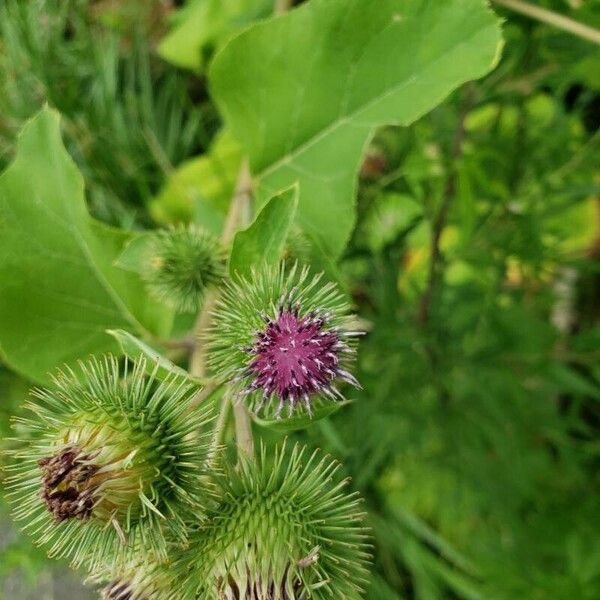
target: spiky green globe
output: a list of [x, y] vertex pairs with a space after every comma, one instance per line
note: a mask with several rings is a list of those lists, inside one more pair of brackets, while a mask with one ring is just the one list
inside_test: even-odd
[[155, 232], [149, 243], [147, 264], [141, 273], [147, 285], [149, 293], [162, 302], [180, 312], [196, 312], [202, 303], [203, 297], [209, 287], [219, 284], [225, 274], [224, 254], [219, 242], [213, 235], [197, 226], [191, 225]]
[[267, 416], [280, 417], [285, 407], [290, 416], [296, 408], [312, 413], [313, 401], [329, 401], [344, 398], [338, 386], [345, 383], [358, 386], [358, 382], [349, 370], [354, 358], [354, 338], [362, 333], [354, 330], [347, 302], [333, 283], [323, 282], [322, 275], [310, 276], [308, 268], [300, 269], [295, 265], [288, 270], [282, 265], [275, 268], [266, 268], [253, 272], [250, 278], [240, 277], [226, 284], [217, 305], [210, 332], [207, 337], [209, 363], [215, 376], [233, 385], [239, 399], [244, 399], [254, 412], [264, 410]]
[[314, 600], [351, 600], [361, 597], [369, 560], [367, 531], [364, 526], [359, 497], [346, 491], [346, 482], [337, 478], [338, 464], [325, 457], [320, 457], [317, 451], [309, 457], [305, 450], [296, 447], [291, 450], [285, 447], [275, 453], [274, 461], [268, 461], [264, 449], [259, 460], [243, 459], [238, 469], [230, 469], [222, 480], [222, 501], [212, 512], [208, 521], [190, 539], [190, 546], [174, 562], [172, 569], [172, 588], [165, 600], [230, 600], [246, 598], [257, 600], [297, 600], [310, 598]]
[[184, 542], [186, 538], [185, 520], [191, 516], [201, 520], [213, 492], [203, 466], [210, 451], [210, 440], [205, 426], [213, 419], [213, 409], [206, 407], [191, 408], [190, 401], [197, 388], [178, 375], [162, 380], [157, 379], [158, 367], [147, 377], [147, 363], [142, 359], [132, 368], [120, 368], [117, 358], [108, 356], [82, 363], [79, 375], [69, 370], [59, 371], [50, 388], [35, 390], [31, 401], [26, 404], [32, 416], [16, 421], [21, 438], [16, 439], [7, 485], [15, 516], [40, 544], [48, 544], [52, 555], [70, 557], [75, 564], [98, 565], [108, 558], [127, 557], [135, 546], [158, 557], [166, 556], [166, 537]]

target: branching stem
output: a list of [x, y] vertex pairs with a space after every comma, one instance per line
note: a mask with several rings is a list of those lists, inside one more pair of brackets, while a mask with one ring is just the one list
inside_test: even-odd
[[[229, 215], [225, 226], [222, 238], [224, 243], [229, 244], [232, 240], [238, 228], [246, 226], [250, 223], [252, 212], [251, 208], [252, 196], [252, 181], [248, 162], [244, 161], [241, 167], [237, 185]], [[246, 408], [243, 404], [234, 400], [227, 391], [224, 395], [223, 402], [232, 404], [235, 424], [236, 440], [239, 456], [243, 453], [251, 457], [255, 456], [250, 417]]]
[[600, 32], [599, 30], [557, 13], [528, 3], [521, 0], [492, 0], [497, 4], [514, 11], [539, 21], [563, 30], [581, 38], [596, 44], [600, 44]]
[[[241, 166], [236, 187], [221, 237], [222, 243], [226, 246], [231, 243], [238, 229], [249, 224], [252, 217], [252, 180], [248, 161], [244, 160]], [[229, 412], [229, 405], [233, 406], [237, 448], [239, 457], [243, 453], [250, 457], [254, 457], [254, 446], [250, 418], [247, 408], [241, 403], [234, 400], [231, 396], [230, 391], [226, 389], [223, 395], [221, 410], [215, 429], [213, 440], [213, 453], [215, 453], [222, 440]], [[197, 319], [194, 329], [194, 336], [196, 340], [195, 350], [191, 353], [189, 370], [191, 374], [198, 377], [204, 377], [206, 373], [206, 357], [205, 346], [200, 339], [210, 326], [212, 313], [218, 300], [219, 291], [215, 289], [210, 291], [207, 295]], [[282, 14], [291, 8], [294, 0], [275, 0], [274, 15]]]
[[[251, 200], [252, 196], [251, 179], [248, 163], [244, 161], [241, 167], [236, 187], [221, 237], [222, 244], [226, 246], [231, 243], [238, 228], [249, 223], [251, 216]], [[201, 339], [202, 335], [208, 330], [213, 312], [219, 295], [218, 290], [213, 289], [208, 291], [205, 297], [202, 308], [198, 316], [194, 329], [195, 348], [191, 355], [189, 371], [193, 375], [202, 379], [206, 374], [206, 355], [204, 345]]]
[[[251, 218], [252, 183], [248, 162], [243, 161], [221, 238], [223, 245], [229, 245], [232, 241], [237, 230], [250, 222]], [[223, 397], [220, 415], [215, 427], [213, 443], [213, 452], [222, 442], [222, 438], [229, 412], [229, 407], [232, 403], [236, 428], [236, 438], [238, 450], [252, 456], [253, 452], [253, 445], [250, 418], [244, 406], [235, 404], [226, 389]], [[206, 352], [202, 337], [209, 329], [213, 312], [217, 303], [219, 294], [217, 289], [208, 291], [194, 328], [195, 348], [191, 355], [189, 370], [192, 375], [202, 378], [206, 376]]]

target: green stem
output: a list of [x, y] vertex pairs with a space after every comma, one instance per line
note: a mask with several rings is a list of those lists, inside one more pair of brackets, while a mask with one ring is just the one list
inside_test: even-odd
[[564, 16], [558, 13], [518, 0], [492, 0], [497, 4], [534, 19], [552, 26], [561, 29], [581, 38], [596, 44], [600, 44], [600, 30], [594, 28]]
[[210, 325], [212, 311], [214, 310], [218, 296], [218, 291], [215, 289], [210, 289], [205, 295], [202, 307], [195, 324], [193, 332], [194, 344], [194, 349], [190, 356], [189, 371], [193, 376], [203, 379], [206, 375], [206, 354], [202, 337], [208, 329]]
[[[251, 219], [252, 184], [248, 161], [244, 160], [241, 167], [236, 187], [221, 237], [224, 246], [230, 245], [238, 229], [249, 224]], [[242, 452], [250, 456], [254, 456], [254, 447], [252, 437], [250, 418], [244, 406], [233, 402], [227, 389], [223, 395], [220, 414], [216, 424], [213, 440], [213, 454], [221, 443], [229, 412], [229, 405], [233, 403], [233, 409], [236, 431], [236, 440], [238, 448], [238, 454]], [[218, 301], [219, 293], [217, 289], [208, 291], [194, 328], [195, 348], [190, 358], [189, 370], [192, 375], [202, 378], [206, 376], [206, 352], [202, 337], [208, 330], [210, 326], [213, 312]]]
[[237, 402], [228, 399], [224, 401], [232, 402], [235, 426], [237, 449], [238, 447], [238, 456], [245, 455], [252, 458], [254, 457], [254, 446], [251, 421], [247, 408], [242, 402]]
[[223, 443], [224, 439], [225, 431], [229, 415], [231, 404], [230, 400], [225, 393], [222, 399], [219, 415], [215, 425], [211, 447], [209, 455], [209, 462], [213, 462], [217, 455], [219, 449]]
[[[211, 456], [215, 453], [222, 441], [229, 413], [229, 405], [233, 406], [237, 448], [239, 457], [243, 453], [250, 457], [254, 457], [254, 446], [251, 421], [247, 408], [240, 402], [235, 402], [230, 396], [229, 390], [225, 389], [223, 396], [219, 418], [215, 426]], [[241, 165], [237, 183], [221, 238], [225, 246], [230, 245], [239, 228], [247, 226], [252, 220], [252, 180], [248, 160], [244, 160]], [[194, 329], [194, 334], [196, 341], [196, 346], [190, 357], [190, 374], [200, 377], [206, 376], [206, 363], [205, 348], [200, 339], [210, 326], [212, 313], [217, 303], [219, 294], [218, 290], [212, 290], [207, 296], [197, 319]], [[275, 0], [274, 15], [283, 14], [293, 6], [293, 0]]]
[[[235, 215], [231, 223], [226, 224], [223, 236], [224, 242], [230, 243], [239, 227], [247, 226], [251, 221], [252, 212], [251, 208], [252, 192], [251, 188], [252, 182], [248, 161], [244, 161], [241, 168], [236, 191], [232, 205], [232, 211]], [[236, 402], [226, 391], [223, 402], [232, 404], [233, 408], [238, 456], [243, 453], [250, 457], [254, 457], [254, 447], [250, 417], [246, 408], [241, 402]]]
[[[247, 161], [243, 161], [235, 190], [221, 237], [222, 244], [227, 247], [232, 241], [238, 228], [249, 223], [251, 216], [251, 199], [252, 195], [251, 184], [251, 177]], [[207, 291], [202, 308], [195, 323], [194, 330], [195, 348], [191, 355], [189, 370], [192, 375], [202, 378], [206, 375], [206, 354], [202, 337], [210, 326], [211, 318], [218, 299], [219, 293], [217, 289]]]

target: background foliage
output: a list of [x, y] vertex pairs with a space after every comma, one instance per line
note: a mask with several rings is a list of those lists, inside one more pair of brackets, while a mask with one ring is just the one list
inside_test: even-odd
[[[598, 488], [600, 371], [600, 200], [600, 55], [593, 45], [523, 17], [503, 12], [505, 48], [498, 67], [484, 79], [463, 86], [438, 108], [408, 127], [386, 126], [396, 115], [376, 114], [368, 127], [380, 126], [361, 166], [355, 227], [324, 214], [324, 234], [340, 249], [351, 228], [352, 236], [338, 263], [324, 265], [347, 288], [370, 331], [361, 346], [359, 377], [364, 388], [345, 409], [294, 436], [326, 449], [340, 460], [365, 498], [375, 534], [375, 563], [370, 599], [594, 599], [600, 597], [600, 560]], [[221, 128], [217, 108], [208, 96], [206, 70], [214, 54], [240, 28], [271, 11], [270, 2], [192, 0], [179, 10], [165, 2], [70, 0], [66, 2], [0, 0], [0, 163], [4, 169], [14, 157], [17, 131], [47, 101], [62, 113], [63, 140], [84, 177], [87, 209], [94, 218], [132, 231], [183, 221], [198, 221], [219, 232], [239, 168], [241, 149], [235, 137]], [[0, 541], [0, 594], [9, 599], [48, 593], [53, 567], [3, 520]], [[0, 376], [2, 437], [30, 382], [3, 366]], [[546, 0], [540, 4], [600, 27], [600, 3], [593, 1]], [[291, 232], [289, 253], [308, 254], [306, 239]], [[257, 427], [257, 433], [272, 438], [278, 433]], [[268, 114], [278, 120], [276, 101]], [[223, 68], [230, 46], [215, 69]], [[105, 327], [126, 326], [118, 320]]]

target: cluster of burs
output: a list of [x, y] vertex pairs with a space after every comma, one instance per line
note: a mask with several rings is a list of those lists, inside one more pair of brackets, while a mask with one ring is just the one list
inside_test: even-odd
[[207, 383], [217, 392], [208, 394], [197, 381], [148, 358], [94, 357], [72, 369], [66, 367], [56, 373], [47, 389], [35, 389], [26, 405], [27, 416], [15, 420], [7, 486], [16, 519], [52, 556], [68, 558], [75, 567], [85, 571], [103, 598], [114, 600], [242, 600], [350, 599], [362, 597], [370, 550], [359, 496], [347, 490], [347, 483], [338, 473], [339, 465], [326, 456], [293, 443], [259, 444], [256, 453], [233, 452], [218, 434], [221, 402], [243, 403], [248, 411], [274, 420], [313, 414], [314, 406], [343, 399], [343, 385], [359, 385], [349, 370], [354, 356], [356, 335], [347, 303], [334, 285], [294, 265], [256, 269], [249, 278], [227, 278], [217, 243], [189, 227], [156, 234], [150, 248], [153, 254], [145, 274], [149, 292], [182, 310], [197, 311], [208, 285], [218, 291], [210, 327], [202, 340], [211, 372]]

